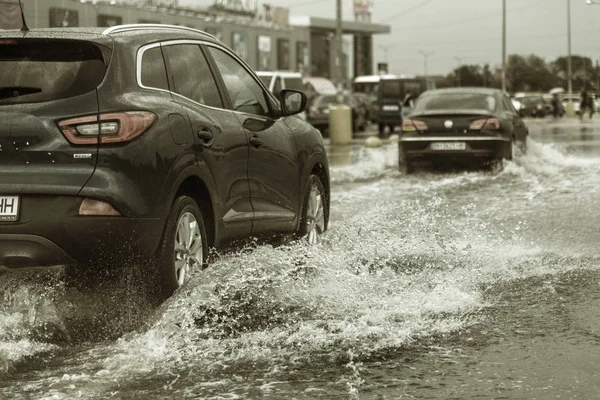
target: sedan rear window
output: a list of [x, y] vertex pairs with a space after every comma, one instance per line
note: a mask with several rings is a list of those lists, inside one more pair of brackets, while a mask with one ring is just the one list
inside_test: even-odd
[[103, 79], [106, 69], [101, 50], [93, 43], [81, 41], [18, 39], [0, 40], [0, 105], [51, 101], [80, 95], [95, 89]]
[[475, 110], [489, 112], [493, 112], [496, 107], [496, 100], [493, 96], [485, 94], [469, 93], [448, 93], [446, 94], [439, 94], [422, 97], [416, 104], [413, 113], [417, 113], [446, 110]]

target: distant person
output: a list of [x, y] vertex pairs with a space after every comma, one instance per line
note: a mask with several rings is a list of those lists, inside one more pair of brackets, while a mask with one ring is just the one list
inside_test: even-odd
[[580, 96], [580, 119], [583, 120], [584, 115], [589, 109], [590, 115], [590, 119], [592, 118], [593, 112], [593, 107], [592, 100], [590, 96], [587, 92], [586, 89], [583, 89]]
[[558, 93], [554, 93], [551, 102], [552, 107], [553, 111], [553, 115], [554, 119], [558, 119], [561, 115], [560, 111], [561, 105], [560, 99], [559, 98]]

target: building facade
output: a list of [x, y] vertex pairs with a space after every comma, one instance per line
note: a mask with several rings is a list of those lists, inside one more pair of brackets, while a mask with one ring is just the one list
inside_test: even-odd
[[[332, 77], [333, 53], [330, 43], [335, 31], [335, 21], [319, 18], [299, 20], [290, 19], [288, 9], [265, 5], [259, 9], [257, 0], [204, 0], [202, 8], [186, 8], [178, 6], [176, 0], [70, 0], [22, 0], [25, 18], [30, 28], [65, 27], [108, 27], [121, 24], [158, 23], [185, 26], [202, 30], [213, 35], [230, 47], [255, 70], [293, 70], [308, 75]], [[372, 34], [389, 33], [389, 27], [367, 23], [344, 22], [344, 34], [355, 34], [354, 57], [354, 71], [358, 74], [365, 74], [372, 71], [373, 58], [372, 51]], [[12, 29], [21, 27], [20, 11], [14, 0], [0, 0], [0, 29]]]

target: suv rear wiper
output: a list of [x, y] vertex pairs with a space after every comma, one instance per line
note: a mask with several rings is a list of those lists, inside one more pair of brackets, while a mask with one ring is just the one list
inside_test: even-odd
[[2, 86], [0, 89], [0, 99], [3, 99], [38, 93], [42, 92], [42, 89], [37, 87], [19, 86]]

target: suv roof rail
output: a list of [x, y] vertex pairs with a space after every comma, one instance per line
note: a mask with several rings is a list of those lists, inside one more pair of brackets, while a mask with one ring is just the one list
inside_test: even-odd
[[199, 33], [203, 34], [210, 37], [215, 40], [219, 40], [215, 36], [198, 29], [188, 27], [184, 26], [163, 24], [125, 24], [123, 25], [118, 25], [110, 27], [103, 31], [102, 34], [107, 35], [114, 33], [118, 33], [135, 30], [148, 29], [175, 29]]

